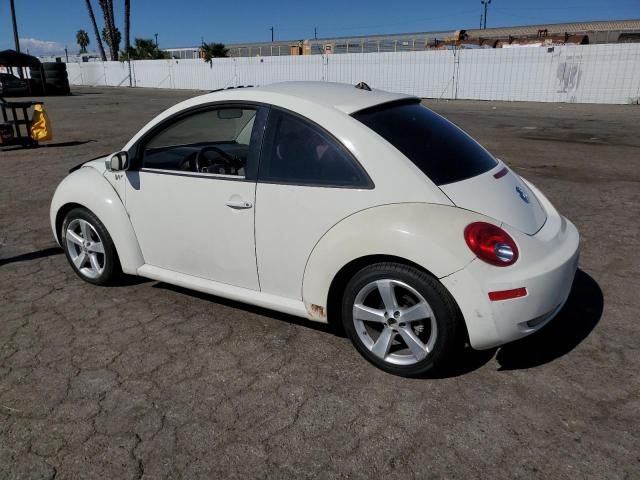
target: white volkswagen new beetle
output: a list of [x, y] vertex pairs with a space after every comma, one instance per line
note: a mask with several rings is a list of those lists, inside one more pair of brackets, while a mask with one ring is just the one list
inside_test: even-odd
[[343, 84], [295, 82], [257, 88], [227, 89], [187, 100], [157, 116], [126, 144], [122, 151], [75, 168], [59, 185], [52, 200], [50, 216], [55, 238], [64, 249], [71, 266], [82, 279], [95, 284], [106, 284], [122, 271], [323, 322], [341, 322], [357, 350], [374, 365], [397, 375], [417, 376], [444, 365], [462, 341], [477, 349], [488, 349], [533, 333], [554, 317], [568, 297], [578, 262], [579, 235], [573, 224], [559, 214], [542, 193], [503, 164], [456, 126], [423, 106], [418, 98]]

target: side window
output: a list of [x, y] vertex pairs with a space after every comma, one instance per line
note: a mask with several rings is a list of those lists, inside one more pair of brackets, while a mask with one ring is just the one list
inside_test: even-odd
[[173, 122], [146, 142], [142, 149], [142, 167], [146, 169], [154, 169], [227, 175], [242, 178], [247, 177], [248, 163], [256, 163], [253, 157], [258, 153], [251, 148], [253, 128], [258, 109], [252, 108], [222, 107], [190, 114]]
[[301, 118], [272, 107], [262, 151], [259, 176], [259, 181], [290, 184], [366, 188], [370, 186], [370, 181], [360, 166], [346, 149], [337, 141], [319, 127]]

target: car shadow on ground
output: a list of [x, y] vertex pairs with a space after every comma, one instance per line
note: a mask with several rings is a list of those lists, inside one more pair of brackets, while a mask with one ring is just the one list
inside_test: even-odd
[[[555, 318], [539, 331], [527, 337], [499, 348], [480, 351], [465, 347], [446, 368], [428, 376], [430, 378], [451, 378], [469, 373], [485, 365], [495, 356], [500, 371], [533, 368], [550, 362], [572, 351], [590, 334], [601, 318], [604, 306], [604, 297], [599, 285], [590, 275], [579, 269], [576, 274], [570, 295], [564, 307]], [[280, 321], [343, 337], [342, 329], [329, 324], [318, 323], [298, 317], [200, 292], [160, 282], [156, 282], [152, 287], [173, 291], [181, 294], [264, 316]], [[35, 260], [64, 253], [60, 247], [55, 246], [6, 258], [0, 258], [0, 267], [14, 263]], [[111, 286], [118, 287], [132, 286], [152, 282], [148, 279], [130, 275], [123, 275]]]
[[310, 321], [303, 318], [248, 304], [239, 302], [210, 294], [200, 292], [169, 284], [161, 282], [157, 282], [153, 287], [168, 290], [195, 298], [204, 300], [236, 309], [268, 317], [280, 321], [309, 328], [315, 330], [335, 334], [342, 336], [335, 328], [328, 324]]
[[86, 140], [78, 141], [79, 140], [62, 142], [50, 143], [46, 143], [38, 146], [41, 148], [47, 148], [66, 147], [77, 146], [97, 142], [93, 139], [88, 139], [90, 140]]
[[121, 273], [115, 280], [111, 281], [108, 285], [110, 287], [125, 287], [139, 285], [152, 282], [153, 280], [140, 276]]
[[63, 250], [59, 247], [51, 247], [36, 251], [10, 257], [6, 258], [0, 258], [0, 266], [6, 265], [8, 264], [39, 259], [55, 255], [64, 254]]
[[[570, 352], [576, 347], [590, 334], [601, 318], [604, 304], [603, 293], [595, 280], [582, 270], [578, 270], [568, 299], [564, 307], [555, 318], [539, 331], [525, 338], [498, 348], [479, 351], [467, 347], [461, 350], [452, 362], [436, 373], [429, 374], [426, 378], [437, 379], [457, 377], [471, 372], [482, 367], [495, 357], [501, 371], [533, 368], [550, 362]], [[158, 282], [152, 288], [160, 288], [264, 316], [277, 320], [336, 335], [341, 337], [345, 336], [341, 329], [331, 325], [315, 322], [298, 317], [246, 304], [164, 283]]]
[[[0, 258], [0, 267], [10, 264], [29, 261], [36, 260], [57, 255], [64, 255], [64, 250], [57, 246], [51, 247], [6, 258]], [[133, 275], [122, 274], [118, 276], [116, 280], [109, 285], [112, 287], [126, 287], [151, 282], [149, 279]]]
[[604, 304], [604, 297], [599, 285], [591, 276], [579, 269], [576, 274], [570, 295], [564, 307], [555, 318], [539, 331], [529, 336], [500, 348], [496, 356], [496, 360], [500, 366], [500, 370], [509, 370], [533, 368], [550, 362], [568, 353], [578, 346], [592, 331], [600, 320], [603, 312]]
[[575, 349], [592, 331], [600, 320], [603, 311], [604, 301], [603, 294], [598, 284], [590, 275], [579, 269], [576, 274], [569, 297], [565, 305], [555, 318], [540, 330], [529, 336], [501, 347], [482, 351], [465, 348], [444, 368], [435, 373], [429, 374], [426, 378], [439, 379], [450, 378], [463, 375], [482, 367], [495, 357], [501, 371], [533, 368], [551, 362]]
[[5, 152], [10, 152], [23, 149], [51, 148], [66, 147], [71, 147], [78, 146], [90, 143], [96, 142], [96, 140], [90, 139], [91, 140], [75, 141], [71, 141], [51, 143], [47, 143], [30, 146], [14, 145], [9, 146], [1, 148], [0, 147], [0, 151]]

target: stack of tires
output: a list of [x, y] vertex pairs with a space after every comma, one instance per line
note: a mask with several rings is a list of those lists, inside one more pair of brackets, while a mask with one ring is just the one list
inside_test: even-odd
[[49, 95], [66, 95], [70, 94], [70, 89], [66, 64], [61, 62], [44, 62], [39, 69], [31, 68], [31, 74], [32, 86], [34, 86], [44, 94]]

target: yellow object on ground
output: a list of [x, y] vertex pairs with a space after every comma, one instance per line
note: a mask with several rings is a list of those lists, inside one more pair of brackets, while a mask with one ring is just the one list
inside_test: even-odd
[[45, 141], [52, 140], [53, 136], [51, 123], [47, 114], [42, 105], [36, 104], [34, 107], [34, 113], [31, 128], [31, 136], [34, 141]]

